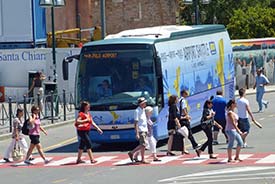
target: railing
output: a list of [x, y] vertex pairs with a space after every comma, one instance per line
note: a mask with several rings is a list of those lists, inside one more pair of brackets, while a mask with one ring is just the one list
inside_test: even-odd
[[0, 129], [8, 129], [9, 132], [12, 132], [12, 121], [14, 117], [15, 119], [17, 108], [21, 108], [24, 109], [24, 120], [28, 119], [31, 113], [31, 109], [33, 105], [38, 105], [40, 108], [40, 116], [41, 120], [50, 120], [51, 124], [58, 122], [67, 120], [69, 115], [72, 118], [74, 118], [74, 111], [75, 107], [74, 94], [71, 92], [67, 92], [63, 90], [62, 94], [58, 94], [51, 91], [49, 95], [40, 96], [38, 93], [36, 97], [31, 97], [23, 96], [23, 101], [16, 101], [11, 98], [13, 97], [8, 97], [8, 103], [4, 103], [0, 104]]

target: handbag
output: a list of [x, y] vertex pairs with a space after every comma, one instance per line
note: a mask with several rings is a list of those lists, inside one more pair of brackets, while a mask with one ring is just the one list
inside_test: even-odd
[[16, 140], [14, 147], [13, 152], [12, 150], [12, 155], [13, 161], [18, 161], [23, 159], [24, 155], [22, 150], [19, 145], [19, 143], [18, 145]]
[[201, 125], [202, 129], [207, 129], [205, 128], [213, 126], [214, 122], [213, 118], [206, 120], [205, 121], [201, 120]]

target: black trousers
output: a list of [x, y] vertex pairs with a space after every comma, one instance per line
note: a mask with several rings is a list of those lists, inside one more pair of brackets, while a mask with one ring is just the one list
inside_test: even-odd
[[190, 141], [192, 145], [193, 149], [195, 149], [199, 146], [198, 145], [192, 133], [191, 129], [190, 124], [186, 126], [188, 130], [188, 138]]
[[207, 148], [205, 147], [208, 147], [208, 154], [213, 154], [213, 144], [212, 146], [213, 139], [212, 130], [212, 126], [208, 126], [204, 129], [203, 130], [207, 137], [207, 141], [201, 146], [200, 150], [203, 151]]

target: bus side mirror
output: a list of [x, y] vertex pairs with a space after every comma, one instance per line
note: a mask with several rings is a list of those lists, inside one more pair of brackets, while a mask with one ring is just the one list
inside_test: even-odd
[[157, 77], [161, 77], [162, 75], [161, 62], [161, 60], [159, 56], [157, 56], [156, 59], [156, 75]]
[[65, 57], [63, 60], [62, 64], [63, 80], [68, 80], [69, 70], [69, 63], [73, 61], [73, 59], [75, 59], [79, 60], [80, 56], [81, 55], [72, 55], [74, 56]]

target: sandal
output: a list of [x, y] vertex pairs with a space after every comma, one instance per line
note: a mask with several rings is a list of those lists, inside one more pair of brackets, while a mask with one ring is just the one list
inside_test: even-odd
[[91, 160], [91, 164], [94, 164], [98, 162], [99, 161], [93, 160]]
[[182, 151], [182, 155], [186, 154], [187, 155], [191, 154], [187, 151]]
[[156, 158], [152, 160], [155, 162], [158, 162], [162, 161], [158, 158]]
[[228, 159], [227, 163], [228, 162], [229, 163], [234, 161], [232, 159]]
[[234, 160], [240, 162], [241, 162], [244, 161], [239, 158], [235, 158]]
[[143, 160], [145, 161], [141, 161], [142, 164], [150, 164], [150, 162]]
[[142, 162], [137, 158], [133, 158], [133, 161], [138, 162]]
[[177, 155], [169, 151], [165, 154], [168, 156], [175, 156]]
[[86, 162], [82, 160], [78, 160], [77, 159], [76, 164], [81, 164]]
[[210, 155], [209, 158], [212, 159], [217, 159], [217, 156]]
[[134, 161], [133, 154], [134, 153], [128, 152], [128, 155], [131, 161], [133, 162]]
[[195, 150], [198, 157], [200, 157], [201, 152], [202, 151], [197, 149]]

